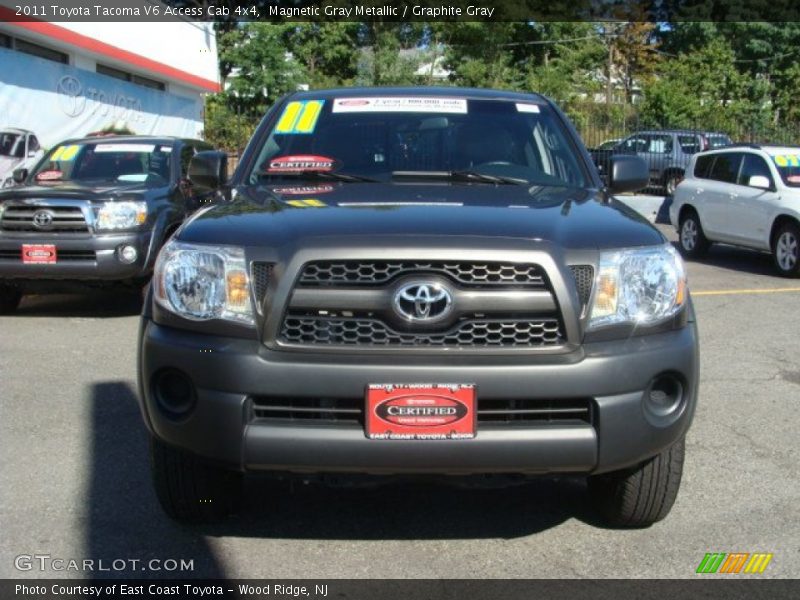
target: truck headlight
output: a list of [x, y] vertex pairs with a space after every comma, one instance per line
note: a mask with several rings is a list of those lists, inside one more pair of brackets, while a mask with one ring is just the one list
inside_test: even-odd
[[146, 222], [147, 214], [147, 206], [146, 202], [123, 201], [125, 202], [107, 202], [100, 207], [97, 213], [97, 217], [95, 227], [99, 230], [128, 229], [140, 226]]
[[214, 319], [225, 319], [248, 325], [255, 324], [251, 302], [250, 285], [243, 248], [188, 244], [175, 241], [171, 241], [164, 246], [157, 260], [153, 279], [155, 300], [164, 308], [184, 318], [196, 321], [204, 321]]
[[623, 323], [648, 326], [667, 320], [678, 313], [686, 302], [686, 278], [682, 259], [670, 243], [659, 246], [630, 249], [601, 253], [590, 317], [589, 328], [594, 329], [608, 325]]

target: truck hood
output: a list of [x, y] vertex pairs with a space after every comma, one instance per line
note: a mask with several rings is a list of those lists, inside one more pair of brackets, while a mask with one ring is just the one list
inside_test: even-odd
[[603, 248], [664, 244], [664, 236], [635, 211], [615, 200], [606, 203], [596, 191], [561, 187], [472, 184], [338, 183], [334, 184], [247, 186], [234, 189], [231, 203], [217, 205], [196, 215], [179, 233], [181, 241], [212, 244], [278, 247], [288, 243], [297, 243], [306, 238], [376, 236], [419, 236], [500, 237], [552, 242], [566, 248]]
[[122, 185], [118, 183], [101, 183], [97, 185], [89, 186], [79, 185], [73, 182], [67, 182], [48, 185], [34, 185], [9, 188], [0, 192], [0, 202], [6, 200], [24, 201], [28, 199], [35, 200], [45, 199], [52, 200], [62, 199], [100, 201], [105, 201], [117, 199], [125, 200], [135, 196], [141, 196], [159, 188], [149, 187], [138, 182]]

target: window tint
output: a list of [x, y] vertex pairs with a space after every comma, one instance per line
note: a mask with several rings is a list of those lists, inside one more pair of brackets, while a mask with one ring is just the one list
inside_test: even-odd
[[678, 142], [680, 146], [683, 153], [688, 154], [693, 154], [700, 151], [700, 141], [698, 137], [693, 135], [678, 135]]
[[723, 154], [717, 154], [710, 173], [710, 178], [719, 181], [730, 183], [736, 182], [742, 155], [739, 153], [725, 153]]
[[766, 176], [772, 185], [772, 176], [765, 160], [759, 156], [749, 153], [744, 155], [742, 166], [739, 178], [739, 185], [748, 185], [750, 177], [755, 176]]
[[623, 143], [623, 149], [630, 152], [645, 152], [649, 144], [648, 138], [641, 136], [636, 136], [628, 139]]
[[181, 159], [181, 173], [183, 177], [186, 177], [188, 173], [188, 169], [191, 159], [196, 153], [196, 149], [191, 145], [184, 145], [182, 148], [180, 157]]
[[697, 158], [694, 170], [694, 177], [699, 178], [708, 178], [711, 167], [714, 161], [715, 155], [705, 155]]
[[32, 134], [29, 138], [29, 152], [34, 152], [39, 150], [40, 146], [37, 138], [33, 135]]

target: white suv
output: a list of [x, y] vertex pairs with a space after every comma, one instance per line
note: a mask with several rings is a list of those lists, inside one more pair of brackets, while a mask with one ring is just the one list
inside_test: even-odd
[[771, 252], [777, 269], [783, 276], [800, 277], [800, 147], [757, 145], [740, 145], [694, 155], [687, 171], [687, 176], [676, 189], [670, 211], [671, 222], [679, 233], [679, 248], [686, 258], [696, 258], [705, 253], [712, 242], [735, 245]]

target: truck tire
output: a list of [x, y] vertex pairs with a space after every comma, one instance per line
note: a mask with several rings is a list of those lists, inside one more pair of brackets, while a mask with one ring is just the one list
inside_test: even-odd
[[609, 525], [624, 528], [637, 528], [646, 527], [665, 518], [670, 511], [676, 499], [680, 485], [683, 468], [685, 449], [685, 439], [681, 438], [678, 442], [658, 455], [633, 468], [589, 477], [589, 492], [594, 504]]
[[236, 512], [240, 506], [242, 497], [242, 477], [240, 473], [219, 468], [189, 453], [165, 444], [151, 435], [150, 440], [151, 468], [156, 495], [163, 509], [170, 518], [180, 523], [204, 523], [217, 521]]
[[795, 223], [787, 222], [780, 226], [775, 236], [773, 246], [773, 256], [775, 267], [782, 276], [794, 278], [800, 277], [800, 228]]
[[12, 314], [17, 309], [22, 298], [22, 292], [12, 287], [0, 286], [0, 315], [5, 315]]

